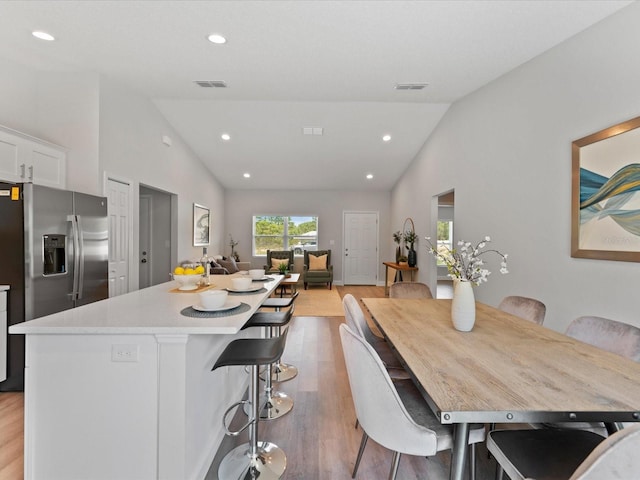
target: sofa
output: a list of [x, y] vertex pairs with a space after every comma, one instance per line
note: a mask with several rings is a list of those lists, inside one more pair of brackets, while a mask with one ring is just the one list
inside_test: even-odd
[[223, 274], [222, 275], [235, 273], [239, 271], [247, 271], [251, 269], [251, 265], [250, 262], [236, 262], [233, 258], [227, 257], [218, 258], [214, 257], [214, 259], [211, 264], [210, 274], [215, 274]]

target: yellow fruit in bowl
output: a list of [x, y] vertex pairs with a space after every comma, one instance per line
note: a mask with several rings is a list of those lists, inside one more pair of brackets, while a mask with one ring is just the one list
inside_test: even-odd
[[191, 275], [196, 274], [195, 270], [192, 268], [187, 268], [184, 270], [184, 274], [187, 275]]
[[200, 265], [195, 268], [195, 273], [197, 274], [201, 274], [205, 272], [204, 266]]
[[183, 275], [185, 272], [184, 268], [179, 266], [174, 269], [174, 274], [181, 275]]

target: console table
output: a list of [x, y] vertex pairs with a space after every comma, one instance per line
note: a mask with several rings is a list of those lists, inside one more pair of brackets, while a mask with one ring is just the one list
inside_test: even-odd
[[407, 265], [401, 265], [397, 263], [391, 262], [383, 262], [383, 265], [385, 265], [385, 296], [388, 296], [389, 291], [388, 280], [388, 269], [391, 268], [396, 270], [396, 274], [400, 274], [400, 280], [402, 280], [402, 272], [407, 271], [411, 273], [411, 281], [414, 281], [414, 272], [418, 271], [418, 267], [411, 267]]

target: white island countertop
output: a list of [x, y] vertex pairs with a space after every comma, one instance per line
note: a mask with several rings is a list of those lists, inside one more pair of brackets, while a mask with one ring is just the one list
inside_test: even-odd
[[[181, 292], [170, 292], [179, 286], [177, 282], [173, 281], [147, 288], [11, 326], [9, 330], [10, 334], [236, 334], [250, 317], [277, 286], [283, 277], [279, 275], [271, 275], [272, 280], [263, 282], [264, 291], [250, 294], [229, 294], [228, 299], [248, 304], [251, 308], [241, 313], [230, 310], [227, 315], [221, 317], [199, 318], [188, 317], [180, 313], [184, 308], [199, 304], [199, 293]], [[238, 274], [211, 276], [211, 288], [218, 289], [231, 287], [231, 279]]]

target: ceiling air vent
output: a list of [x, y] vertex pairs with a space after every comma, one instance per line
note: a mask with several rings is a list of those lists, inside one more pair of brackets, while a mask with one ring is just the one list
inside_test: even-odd
[[428, 86], [428, 83], [406, 83], [404, 84], [396, 84], [394, 88], [397, 90], [421, 90]]
[[206, 88], [227, 88], [226, 82], [222, 81], [196, 81], [193, 83], [195, 83], [201, 87]]

